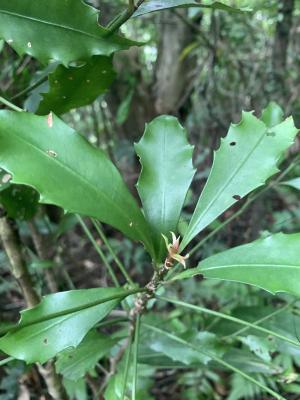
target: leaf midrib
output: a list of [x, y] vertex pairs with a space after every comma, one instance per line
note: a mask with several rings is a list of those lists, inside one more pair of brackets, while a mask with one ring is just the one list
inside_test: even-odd
[[[74, 173], [74, 171], [69, 167], [56, 158], [51, 158], [52, 160], [53, 161], [57, 163], [62, 169], [66, 169], [71, 175], [75, 176], [76, 179], [78, 179], [83, 182], [90, 188], [92, 188], [92, 191], [95, 192], [97, 197], [104, 198], [106, 202], [111, 203], [112, 203], [111, 207], [115, 207], [120, 215], [124, 215], [124, 210], [117, 206], [115, 202], [111, 201], [109, 200], [111, 200], [106, 194], [106, 193], [95, 189], [93, 185], [90, 184], [88, 180], [81, 175], [79, 174]], [[31, 142], [27, 141], [20, 136], [16, 135], [13, 136], [17, 139], [18, 139], [26, 145], [33, 148], [34, 149], [45, 157], [50, 157], [45, 155], [45, 152]], [[142, 234], [138, 227], [139, 226], [135, 224], [135, 229], [138, 234], [145, 240], [145, 236]], [[149, 244], [148, 240], [144, 242], [149, 246]], [[127, 220], [131, 219], [126, 216]], [[97, 216], [94, 217], [98, 218]]]
[[[233, 172], [229, 177], [222, 187], [221, 187], [213, 198], [200, 215], [200, 220], [196, 224], [194, 223], [190, 232], [189, 231], [189, 235], [190, 237], [192, 232], [193, 234], [195, 230], [195, 227], [199, 225], [200, 222], [205, 216], [209, 211], [220, 195], [226, 187], [230, 185], [234, 178], [237, 174], [244, 166], [265, 137], [265, 133], [266, 131], [265, 129], [263, 133], [261, 136], [254, 146], [250, 152], [241, 163], [237, 166]], [[201, 198], [200, 196], [199, 203], [200, 205]]]
[[[47, 21], [37, 18], [34, 17], [30, 17], [25, 15], [12, 12], [6, 10], [0, 9], [0, 13], [8, 15], [17, 18], [25, 19], [32, 21], [36, 23], [48, 25], [73, 32], [77, 34], [81, 34], [98, 40], [103, 38], [104, 37], [100, 35], [98, 36], [69, 26]], [[100, 26], [99, 24], [99, 29], [104, 29]]]
[[249, 263], [245, 264], [236, 264], [224, 265], [220, 265], [212, 267], [209, 267], [199, 268], [199, 272], [196, 273], [200, 273], [204, 271], [209, 271], [219, 269], [223, 269], [236, 268], [245, 267], [272, 268], [282, 268], [280, 267], [289, 268], [300, 268], [300, 265], [286, 264], [275, 264], [259, 263], [252, 264]]
[[[66, 170], [66, 174], [69, 174], [68, 173], [77, 179], [81, 180], [81, 181], [95, 192], [97, 197], [101, 197], [105, 199], [105, 201], [109, 203], [111, 200], [106, 194], [106, 193], [101, 190], [97, 190], [85, 177], [78, 173], [76, 173], [66, 164], [62, 162], [62, 161], [55, 157], [51, 157], [51, 160], [55, 163], [56, 163], [64, 170]], [[13, 135], [22, 142], [31, 147], [37, 151], [42, 154], [43, 157], [47, 160], [49, 160], [50, 156], [46, 155], [44, 151], [32, 143], [28, 141], [27, 141], [20, 136], [16, 135]], [[120, 213], [124, 212], [115, 204], [114, 203], [114, 207], [117, 208]]]
[[[75, 318], [82, 314], [86, 311], [90, 311], [94, 308], [105, 305], [105, 306], [110, 305], [111, 307], [110, 301], [105, 303], [94, 306], [91, 307], [84, 310], [75, 312], [76, 313], [71, 313], [68, 315], [62, 317], [58, 317], [49, 325], [47, 324], [44, 328], [37, 331], [34, 331], [31, 335], [27, 335], [26, 337], [26, 341], [30, 341], [32, 339], [41, 335], [45, 332], [50, 330], [54, 328], [58, 325], [65, 323], [68, 319]], [[22, 329], [28, 329], [26, 328], [32, 329], [32, 326], [27, 327], [23, 328], [20, 325], [20, 331], [22, 331]], [[40, 322], [40, 324], [48, 323], [48, 321], [42, 321], [44, 322]], [[10, 334], [13, 336], [15, 333]], [[101, 315], [99, 318], [102, 319]], [[114, 301], [113, 299], [112, 302]]]

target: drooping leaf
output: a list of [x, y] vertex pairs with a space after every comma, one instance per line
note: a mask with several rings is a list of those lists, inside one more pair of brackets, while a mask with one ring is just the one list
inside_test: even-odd
[[232, 124], [226, 137], [222, 139], [221, 146], [215, 154], [212, 168], [207, 182], [202, 192], [182, 243], [181, 250], [201, 231], [204, 229], [227, 209], [245, 196], [250, 192], [264, 184], [267, 179], [278, 171], [277, 165], [278, 161], [285, 150], [292, 144], [297, 132], [292, 117], [287, 118], [285, 121], [274, 127], [269, 128], [261, 121], [254, 116], [249, 112], [243, 112], [242, 120], [237, 124]]
[[14, 177], [11, 182], [29, 185], [35, 188], [40, 194], [40, 202], [57, 205], [69, 212], [77, 213], [94, 217], [115, 227], [133, 239], [143, 241], [148, 251], [152, 254], [152, 244], [147, 224], [133, 197], [129, 192], [118, 171], [103, 151], [97, 149], [91, 145], [80, 135], [55, 116], [41, 117], [22, 112], [0, 111], [0, 165]]
[[300, 190], [300, 178], [296, 178], [289, 180], [281, 183], [284, 185], [289, 186], [295, 189]]
[[80, 107], [91, 103], [100, 95], [106, 92], [106, 91], [112, 83], [115, 77], [115, 73], [113, 69], [112, 58], [104, 56], [95, 56], [84, 65], [79, 67], [71, 67], [67, 68], [63, 65], [59, 65], [54, 72], [49, 75], [49, 90], [43, 93], [42, 88], [42, 99], [36, 112], [39, 115], [45, 115], [52, 111], [58, 115], [65, 113], [74, 108]]
[[271, 128], [279, 124], [283, 121], [284, 117], [284, 113], [282, 109], [278, 104], [274, 102], [270, 102], [264, 110], [262, 111], [261, 120], [265, 123], [267, 127]]
[[0, 339], [0, 348], [3, 352], [28, 363], [38, 362], [43, 363], [50, 359], [63, 350], [70, 347], [77, 347], [89, 330], [99, 321], [112, 311], [122, 299], [127, 296], [128, 291], [118, 288], [96, 288], [94, 289], [76, 290], [52, 294], [44, 297], [39, 305], [33, 308], [21, 312], [21, 319], [18, 327], [8, 333]]
[[87, 335], [76, 349], [67, 349], [58, 355], [58, 358], [56, 362], [56, 371], [61, 374], [66, 378], [75, 381], [85, 376], [89, 371], [93, 369], [99, 360], [110, 351], [113, 346], [119, 341], [117, 340], [99, 333], [94, 330], [87, 334]]
[[198, 267], [193, 269], [187, 270], [177, 275], [174, 279], [182, 279], [191, 277], [201, 273], [204, 277], [245, 283], [259, 287], [274, 294], [278, 292], [286, 292], [298, 296], [300, 295], [300, 260], [299, 256], [300, 234], [285, 234], [279, 233], [257, 241], [228, 250], [212, 256], [200, 262]]
[[156, 234], [156, 240], [158, 251], [161, 256], [165, 246], [161, 234], [167, 235], [171, 231], [176, 231], [182, 207], [189, 187], [195, 172], [192, 162], [192, 157], [193, 147], [189, 145], [186, 136], [186, 132], [175, 117], [167, 116], [160, 116], [147, 125], [143, 136], [139, 143], [135, 145], [136, 152], [140, 159], [142, 166], [142, 171], [137, 186], [140, 197], [141, 197], [146, 218]]
[[243, 8], [237, 8], [229, 6], [221, 2], [216, 1], [211, 3], [205, 4], [196, 0], [163, 0], [165, 1], [157, 0], [148, 0], [143, 3], [133, 15], [135, 17], [150, 13], [152, 12], [175, 8], [194, 7], [198, 7], [207, 8], [225, 11], [230, 12], [239, 13], [249, 11], [249, 9]]
[[9, 1], [0, 0], [0, 38], [4, 39], [7, 43], [21, 55], [25, 53], [36, 58], [43, 63], [47, 63], [51, 60], [57, 60], [67, 66], [70, 62], [87, 60], [93, 55], [109, 55], [116, 51], [130, 47], [136, 43], [116, 35], [108, 35], [108, 31], [97, 23], [99, 11], [80, 0], [21, 0], [13, 0]]

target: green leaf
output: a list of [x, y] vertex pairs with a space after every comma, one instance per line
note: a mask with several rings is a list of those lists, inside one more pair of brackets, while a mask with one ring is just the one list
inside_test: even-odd
[[167, 235], [171, 231], [176, 231], [182, 207], [189, 187], [195, 172], [192, 162], [193, 147], [189, 145], [186, 136], [186, 132], [175, 117], [167, 116], [160, 116], [147, 125], [143, 136], [139, 143], [135, 145], [136, 152], [140, 159], [142, 166], [142, 171], [137, 186], [140, 197], [141, 197], [146, 218], [151, 226], [156, 235], [156, 242], [158, 250], [160, 257], [165, 247], [161, 234]]
[[56, 363], [56, 371], [61, 374], [66, 378], [75, 381], [85, 376], [89, 371], [93, 369], [99, 360], [105, 355], [110, 352], [111, 348], [118, 342], [118, 339], [114, 339], [99, 333], [94, 330], [87, 334], [87, 335], [76, 349], [68, 349], [59, 354]]
[[76, 381], [71, 380], [67, 379], [63, 379], [63, 383], [66, 389], [68, 397], [71, 400], [88, 400], [87, 389], [87, 387], [85, 379], [80, 379]]
[[199, 233], [231, 206], [255, 189], [265, 184], [266, 180], [278, 171], [277, 164], [282, 154], [292, 144], [297, 133], [292, 117], [287, 118], [284, 122], [271, 128], [267, 128], [265, 124], [249, 112], [243, 112], [242, 120], [237, 124], [232, 124], [226, 137], [222, 139], [221, 146], [215, 154], [212, 168], [207, 182], [202, 192], [182, 243], [181, 250]]
[[37, 192], [32, 188], [27, 186], [21, 185], [10, 185], [4, 190], [0, 190], [0, 202], [4, 208], [9, 218], [25, 220], [31, 219], [36, 213], [38, 209], [38, 204], [39, 196]]
[[300, 233], [292, 234], [284, 234], [280, 233], [225, 251], [210, 257], [200, 262], [198, 267], [193, 269], [187, 270], [179, 274], [174, 279], [174, 280], [188, 278], [200, 274], [204, 275], [204, 277], [245, 283], [259, 287], [274, 294], [278, 292], [286, 292], [298, 296], [300, 295], [300, 260], [299, 255], [300, 237]]
[[59, 65], [54, 72], [49, 75], [49, 89], [47, 93], [42, 93], [43, 98], [37, 109], [36, 113], [40, 115], [45, 115], [52, 111], [56, 114], [63, 114], [74, 108], [80, 107], [91, 103], [100, 95], [106, 92], [106, 91], [112, 83], [115, 77], [115, 73], [113, 69], [112, 58], [104, 56], [93, 56], [91, 60], [84, 65], [79, 67], [73, 67], [67, 68], [63, 65]]
[[284, 185], [289, 186], [295, 189], [300, 190], [300, 178], [296, 178], [292, 179], [288, 181], [283, 182], [280, 184]]
[[257, 380], [225, 361], [213, 352], [199, 346], [169, 332], [165, 331], [153, 326], [146, 324], [143, 325], [151, 330], [158, 333], [161, 337], [166, 336], [172, 341], [184, 346], [187, 349], [191, 349], [195, 353], [203, 354], [219, 364], [224, 367], [227, 368], [231, 371], [239, 374], [248, 380], [260, 387], [269, 394], [273, 395], [275, 399], [286, 400], [282, 396], [278, 394]]
[[[127, 400], [132, 393], [133, 385], [132, 387], [132, 382], [134, 370], [134, 367], [131, 356], [127, 372], [126, 371], [126, 363], [128, 356], [129, 346], [127, 346], [126, 351], [117, 366], [117, 370], [113, 377], [109, 380], [107, 387], [104, 394], [104, 400]], [[142, 364], [138, 364], [138, 377], [135, 400], [154, 400], [154, 398], [149, 394], [153, 385], [153, 378], [155, 374], [155, 368]]]
[[206, 353], [201, 353], [201, 347], [210, 353], [221, 356], [224, 352], [224, 348], [219, 344], [214, 334], [207, 332], [193, 332], [193, 334], [186, 335], [182, 338], [196, 347], [199, 348], [200, 352], [196, 352], [191, 348], [184, 346], [181, 342], [176, 342], [167, 336], [160, 335], [150, 336], [149, 339], [149, 346], [152, 350], [165, 355], [174, 361], [179, 361], [187, 365], [192, 365], [207, 364], [212, 358]]
[[51, 60], [57, 60], [67, 66], [70, 62], [79, 60], [81, 61], [89, 59], [93, 55], [109, 55], [116, 51], [128, 48], [136, 43], [116, 35], [109, 35], [108, 30], [97, 25], [98, 11], [80, 0], [13, 0], [9, 1], [0, 0], [0, 38], [4, 39], [7, 43], [21, 55], [25, 53], [46, 64]]
[[42, 117], [23, 112], [0, 111], [0, 166], [14, 176], [11, 182], [30, 185], [35, 188], [41, 195], [40, 202], [57, 205], [72, 213], [77, 213], [94, 217], [115, 227], [133, 239], [143, 241], [148, 251], [152, 254], [152, 246], [148, 226], [143, 215], [123, 181], [119, 172], [102, 150], [97, 149], [90, 144], [80, 135], [55, 116]]
[[167, 9], [175, 8], [196, 7], [206, 8], [220, 10], [230, 12], [239, 13], [247, 11], [251, 10], [247, 8], [238, 8], [232, 7], [220, 2], [216, 1], [209, 4], [203, 4], [202, 1], [200, 5], [198, 0], [194, 0], [163, 0], [165, 1], [157, 0], [148, 0], [143, 3], [133, 15], [135, 17], [147, 14], [152, 12], [159, 11]]
[[269, 353], [270, 351], [270, 344], [268, 340], [264, 338], [262, 338], [252, 335], [248, 335], [245, 337], [241, 337], [240, 339], [249, 349], [251, 351], [257, 356], [262, 359], [262, 360], [267, 362], [271, 362], [271, 357]]
[[127, 95], [122, 101], [118, 108], [116, 117], [116, 121], [118, 125], [121, 125], [126, 122], [127, 119], [130, 111], [130, 108], [131, 106], [134, 93], [134, 89], [132, 88]]
[[95, 324], [101, 320], [114, 309], [121, 300], [131, 293], [119, 288], [96, 288], [94, 289], [76, 290], [52, 294], [44, 297], [39, 305], [33, 308], [21, 312], [21, 319], [19, 325], [13, 329], [0, 339], [0, 348], [3, 352], [28, 363], [38, 362], [43, 363], [50, 359], [63, 350], [70, 347], [77, 347], [87, 333]]
[[261, 120], [270, 128], [279, 124], [283, 121], [284, 117], [284, 113], [281, 107], [275, 102], [270, 102], [267, 106], [262, 112]]

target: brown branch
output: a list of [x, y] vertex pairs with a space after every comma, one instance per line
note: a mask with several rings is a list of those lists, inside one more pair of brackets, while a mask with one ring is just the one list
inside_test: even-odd
[[[5, 217], [0, 218], [0, 236], [2, 240], [3, 246], [10, 262], [12, 275], [14, 276], [20, 286], [28, 307], [32, 308], [40, 302], [40, 298], [34, 287], [23, 255], [21, 241], [17, 227], [14, 221], [9, 219]], [[56, 373], [53, 362], [49, 362], [46, 366], [37, 365], [40, 373], [44, 379], [48, 389], [48, 391], [54, 400], [67, 400], [68, 398], [64, 388], [62, 384], [61, 377]]]
[[[39, 231], [34, 221], [29, 221], [28, 224], [29, 229], [30, 229], [35, 248], [40, 259], [45, 261], [53, 258], [53, 255], [51, 253], [51, 248], [46, 241], [48, 242], [48, 237], [42, 235]], [[58, 292], [58, 286], [53, 271], [51, 267], [44, 270], [47, 285], [52, 293]]]

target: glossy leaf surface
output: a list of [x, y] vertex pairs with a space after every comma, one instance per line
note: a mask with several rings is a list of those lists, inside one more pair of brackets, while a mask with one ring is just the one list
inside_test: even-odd
[[256, 286], [274, 294], [278, 292], [286, 292], [296, 296], [300, 296], [300, 260], [299, 256], [300, 240], [300, 234], [285, 234], [279, 233], [257, 241], [228, 250], [212, 256], [202, 261], [197, 268], [191, 269], [177, 275], [174, 279], [182, 279], [191, 277], [201, 273], [204, 277], [224, 280], [240, 282]]
[[265, 184], [266, 180], [278, 171], [277, 164], [284, 151], [290, 147], [298, 131], [295, 126], [292, 117], [288, 118], [283, 122], [275, 127], [269, 128], [249, 112], [243, 112], [242, 120], [237, 124], [232, 124], [226, 137], [222, 140], [220, 148], [215, 152], [213, 165], [207, 182], [202, 192], [182, 243], [182, 249], [199, 233], [231, 206], [255, 189]]
[[[29, 363], [37, 362], [44, 363], [66, 348], [78, 346], [86, 334], [97, 322], [101, 320], [115, 308], [122, 298], [126, 297], [126, 291], [122, 289], [106, 288], [94, 289], [76, 290], [52, 294], [44, 297], [40, 304], [33, 308], [22, 312], [21, 314], [20, 327], [8, 333], [0, 339], [0, 349], [4, 352], [12, 356], [17, 359], [23, 360]], [[73, 308], [82, 308], [76, 312]]]
[[45, 115], [52, 111], [58, 115], [65, 113], [74, 108], [77, 108], [91, 103], [100, 95], [106, 92], [109, 87], [112, 83], [115, 77], [115, 73], [113, 69], [112, 58], [103, 56], [94, 56], [91, 60], [81, 67], [71, 67], [67, 68], [63, 65], [59, 65], [54, 72], [49, 75], [49, 85], [48, 92], [42, 94], [42, 99], [37, 109], [36, 113], [40, 115]]
[[174, 361], [178, 361], [186, 365], [207, 364], [212, 358], [206, 353], [201, 353], [201, 348], [202, 348], [212, 354], [221, 355], [223, 354], [224, 350], [217, 340], [214, 334], [207, 332], [199, 332], [192, 335], [186, 335], [181, 338], [199, 349], [199, 352], [196, 352], [192, 349], [183, 345], [182, 343], [175, 342], [169, 337], [161, 335], [156, 335], [156, 337], [150, 339], [149, 345], [152, 350], [165, 355]]
[[162, 116], [155, 119], [147, 125], [143, 136], [139, 143], [134, 146], [142, 164], [142, 171], [137, 186], [140, 197], [141, 197], [146, 218], [156, 234], [156, 239], [159, 255], [166, 248], [161, 234], [169, 235], [170, 231], [176, 231], [182, 207], [189, 187], [195, 172], [192, 162], [193, 147], [189, 145], [186, 136], [186, 132], [175, 117], [167, 116]]
[[67, 211], [94, 217], [115, 227], [133, 239], [143, 241], [148, 251], [152, 252], [152, 245], [148, 231], [148, 226], [142, 214], [133, 197], [129, 192], [119, 172], [102, 150], [97, 149], [91, 145], [80, 135], [55, 116], [41, 117], [22, 112], [0, 111], [0, 166], [13, 175], [12, 182], [29, 185], [35, 188], [40, 194], [40, 202], [58, 205]]
[[107, 36], [108, 31], [98, 25], [98, 10], [79, 0], [9, 0], [0, 0], [0, 38], [4, 39], [7, 43], [21, 55], [25, 53], [46, 64], [50, 60], [56, 60], [66, 65], [73, 61], [86, 60], [93, 55], [109, 55], [116, 51], [127, 48], [135, 43], [116, 35]]
[[133, 15], [135, 17], [157, 11], [168, 9], [183, 7], [198, 7], [207, 8], [226, 11], [231, 12], [239, 13], [249, 9], [245, 9], [245, 10], [229, 6], [221, 2], [212, 2], [208, 4], [203, 4], [203, 2], [199, 3], [199, 1], [193, 0], [167, 0], [163, 1], [159, 0], [148, 0], [143, 3]]
[[274, 102], [270, 102], [267, 106], [262, 112], [261, 118], [260, 119], [270, 128], [279, 124], [283, 121], [284, 117], [284, 113], [282, 109], [278, 104]]
[[296, 178], [289, 180], [281, 183], [284, 185], [289, 186], [295, 189], [300, 190], [300, 178]]
[[113, 339], [94, 330], [89, 332], [80, 344], [76, 349], [68, 349], [59, 354], [56, 363], [56, 371], [61, 374], [66, 378], [72, 380], [77, 380], [84, 377], [89, 371], [93, 369], [99, 360], [110, 351], [113, 346], [118, 342], [118, 339]]

